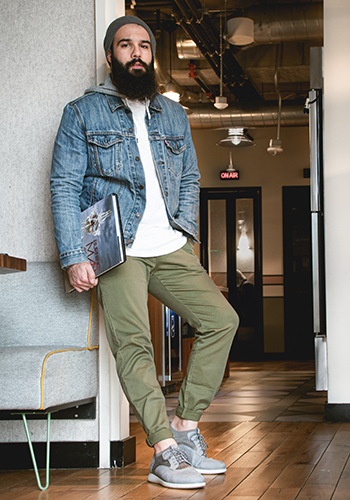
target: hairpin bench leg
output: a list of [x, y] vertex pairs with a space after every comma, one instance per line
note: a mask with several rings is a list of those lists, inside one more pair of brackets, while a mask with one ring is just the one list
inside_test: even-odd
[[51, 413], [47, 413], [47, 431], [46, 454], [46, 485], [43, 487], [41, 483], [37, 465], [33, 447], [31, 440], [27, 422], [26, 415], [22, 413], [22, 417], [29, 447], [34, 468], [37, 482], [38, 486], [41, 490], [46, 490], [49, 485], [49, 478], [50, 456], [50, 431]]

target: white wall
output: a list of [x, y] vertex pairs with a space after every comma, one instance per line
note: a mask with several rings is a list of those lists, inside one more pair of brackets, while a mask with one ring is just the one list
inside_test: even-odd
[[327, 325], [329, 364], [329, 384], [328, 403], [350, 403], [350, 365], [349, 361], [350, 345], [350, 327], [348, 313], [350, 301], [350, 260], [349, 256], [350, 240], [350, 197], [349, 193], [350, 183], [349, 135], [350, 99], [349, 87], [350, 75], [350, 58], [349, 54], [350, 40], [350, 4], [348, 0], [324, 0], [324, 122], [325, 164], [324, 168], [325, 178], [326, 283]]
[[[0, 88], [1, 113], [0, 128], [0, 206], [1, 218], [0, 251], [32, 261], [54, 262], [58, 260], [51, 219], [49, 181], [52, 147], [64, 105], [81, 94], [89, 86], [95, 83], [95, 17], [94, 0], [63, 0], [59, 2], [42, 0], [0, 2], [1, 83]], [[76, 440], [99, 440], [97, 420], [65, 421], [52, 422], [52, 441]], [[25, 437], [22, 422], [2, 422], [0, 441], [25, 441]], [[46, 439], [44, 422], [34, 421], [30, 423], [33, 440], [38, 441]]]
[[[63, 0], [59, 2], [14, 0], [0, 5], [0, 38], [2, 61], [0, 96], [1, 101], [0, 142], [1, 173], [0, 194], [0, 206], [3, 231], [0, 237], [0, 251], [31, 261], [55, 262], [59, 259], [54, 239], [50, 207], [49, 179], [53, 144], [63, 109], [66, 103], [82, 94], [91, 85], [103, 81], [106, 67], [102, 43], [107, 25], [115, 18], [124, 14], [124, 0]], [[102, 418], [94, 420], [56, 420], [52, 422], [51, 436], [53, 441], [100, 441], [100, 466], [109, 467], [109, 439], [116, 440], [129, 436], [129, 409], [116, 376], [115, 365], [105, 340], [103, 319], [95, 311], [94, 320], [99, 321], [101, 334], [99, 354], [104, 371], [99, 373], [104, 390], [100, 393], [98, 410], [103, 409]], [[0, 441], [25, 441], [22, 422], [12, 421], [1, 424]], [[33, 441], [46, 440], [45, 422], [33, 420], [30, 424]]]
[[95, 45], [94, 0], [62, 0], [58, 2], [43, 0], [13, 0], [0, 3], [1, 84], [0, 89], [1, 110], [0, 131], [0, 153], [1, 163], [0, 204], [2, 227], [0, 238], [0, 251], [32, 261], [57, 261], [57, 250], [54, 242], [50, 208], [49, 177], [53, 143], [64, 105], [70, 100], [80, 95], [87, 87], [95, 82]]

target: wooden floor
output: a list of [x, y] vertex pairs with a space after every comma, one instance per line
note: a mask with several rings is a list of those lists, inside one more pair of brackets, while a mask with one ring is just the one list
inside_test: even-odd
[[[146, 482], [152, 451], [145, 443], [145, 435], [138, 423], [131, 423], [131, 434], [137, 437], [137, 461], [123, 469], [81, 470], [52, 470], [50, 474], [50, 488], [45, 492], [40, 492], [37, 488], [33, 471], [0, 472], [0, 500], [74, 500], [108, 500], [113, 499], [134, 500], [168, 499], [217, 500], [234, 498], [238, 500], [273, 500], [277, 499], [290, 500], [331, 500], [350, 499], [350, 424], [330, 424], [319, 421], [319, 413], [311, 413], [309, 400], [307, 418], [302, 410], [299, 419], [296, 411], [290, 416], [290, 408], [282, 404], [288, 398], [294, 408], [298, 408], [298, 400], [290, 396], [296, 394], [305, 399], [301, 389], [310, 390], [308, 379], [305, 383], [305, 374], [310, 372], [310, 366], [306, 366], [293, 378], [302, 384], [291, 385], [287, 396], [277, 385], [280, 380], [285, 385], [285, 371], [291, 371], [290, 367], [275, 366], [246, 367], [235, 364], [235, 377], [223, 384], [221, 392], [226, 399], [230, 396], [228, 383], [235, 386], [233, 397], [236, 397], [238, 371], [250, 374], [261, 372], [261, 382], [271, 380], [271, 371], [274, 376], [274, 394], [279, 393], [280, 399], [272, 399], [270, 407], [251, 411], [243, 421], [212, 421], [211, 417], [199, 426], [209, 445], [208, 455], [226, 462], [228, 469], [226, 475], [206, 476], [206, 488], [199, 490], [172, 490]], [[244, 377], [240, 397], [251, 397]], [[257, 382], [255, 378], [250, 390], [257, 392]], [[276, 408], [280, 409], [281, 413], [276, 412]]]

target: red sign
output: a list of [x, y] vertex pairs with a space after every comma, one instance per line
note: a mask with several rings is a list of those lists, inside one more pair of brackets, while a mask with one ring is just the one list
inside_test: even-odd
[[221, 171], [220, 176], [221, 179], [224, 180], [233, 180], [231, 179], [238, 180], [239, 178], [239, 170], [229, 171], [225, 170], [227, 171]]

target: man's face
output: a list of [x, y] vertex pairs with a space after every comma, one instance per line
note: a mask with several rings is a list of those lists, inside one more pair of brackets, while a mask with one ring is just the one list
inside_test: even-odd
[[[119, 29], [114, 37], [112, 47], [114, 56], [118, 61], [124, 65], [128, 63], [128, 71], [132, 73], [138, 70], [142, 72], [146, 70], [142, 62], [148, 65], [152, 62], [152, 53], [150, 39], [148, 32], [141, 26], [136, 24], [126, 24]], [[112, 64], [112, 55], [110, 51], [107, 57], [108, 62]]]
[[153, 64], [153, 58], [150, 40], [148, 32], [141, 26], [134, 24], [128, 24], [121, 27], [117, 32], [113, 40], [112, 49], [108, 54], [107, 59], [111, 66], [112, 79], [119, 92], [126, 97], [133, 100], [143, 100], [152, 98], [158, 91], [158, 86]]

